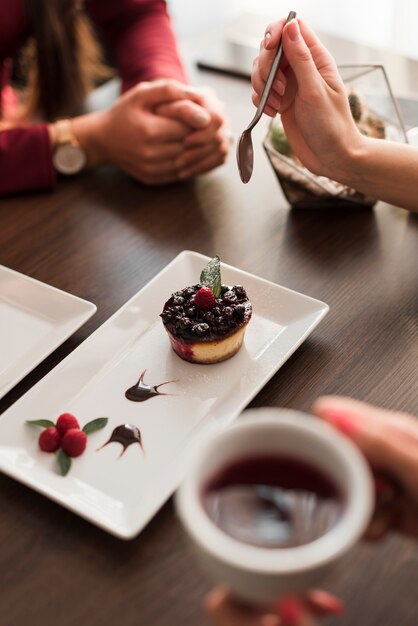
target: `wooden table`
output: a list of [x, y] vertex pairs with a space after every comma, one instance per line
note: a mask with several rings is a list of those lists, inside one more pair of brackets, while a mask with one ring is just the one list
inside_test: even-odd
[[[97, 314], [0, 401], [0, 414], [76, 347], [183, 249], [192, 249], [210, 255], [218, 253], [227, 262], [330, 304], [330, 314], [257, 396], [251, 406], [283, 406], [309, 411], [312, 401], [322, 393], [347, 394], [385, 407], [417, 412], [418, 216], [380, 203], [375, 210], [293, 211], [288, 208], [260, 145], [265, 128], [259, 127], [255, 135], [256, 151], [254, 177], [248, 186], [241, 185], [232, 154], [228, 165], [201, 179], [160, 189], [146, 189], [114, 170], [103, 170], [61, 183], [54, 193], [0, 200], [0, 263], [98, 304]], [[0, 626], [74, 626], [195, 626], [206, 623], [201, 602], [210, 585], [195, 564], [169, 501], [138, 538], [130, 542], [121, 542], [7, 477], [0, 476]], [[350, 554], [343, 569], [326, 585], [348, 602], [347, 614], [337, 623], [343, 626], [412, 626], [418, 622], [417, 551], [415, 543], [394, 535], [378, 545], [361, 545]], [[199, 82], [213, 85], [228, 105], [235, 135], [252, 115], [248, 83], [202, 72]]]

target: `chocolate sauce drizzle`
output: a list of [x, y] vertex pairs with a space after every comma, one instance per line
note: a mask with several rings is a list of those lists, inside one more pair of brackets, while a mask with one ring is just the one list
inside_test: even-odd
[[166, 384], [177, 381], [173, 380], [164, 382], [154, 386], [147, 385], [144, 381], [144, 376], [147, 370], [144, 370], [141, 375], [137, 383], [133, 386], [128, 389], [125, 393], [125, 397], [129, 400], [135, 402], [143, 402], [153, 397], [161, 395], [172, 395], [164, 393], [158, 391], [158, 388]]
[[128, 447], [133, 444], [138, 443], [142, 451], [144, 452], [140, 430], [134, 425], [130, 424], [125, 424], [116, 427], [113, 431], [108, 441], [104, 444], [97, 450], [99, 450], [111, 443], [114, 442], [120, 443], [123, 447], [123, 448], [119, 456], [119, 458], [123, 455]]

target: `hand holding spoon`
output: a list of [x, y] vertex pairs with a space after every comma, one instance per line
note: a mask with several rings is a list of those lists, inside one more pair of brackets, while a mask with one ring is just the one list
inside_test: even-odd
[[[247, 127], [242, 133], [239, 139], [236, 152], [238, 167], [241, 179], [244, 184], [250, 181], [253, 169], [253, 149], [251, 136], [251, 132], [260, 119], [270, 94], [271, 89], [281, 62], [283, 57], [283, 46], [281, 40], [278, 49], [274, 59], [258, 106], [255, 115]], [[286, 24], [296, 17], [296, 12], [291, 11], [288, 16]]]

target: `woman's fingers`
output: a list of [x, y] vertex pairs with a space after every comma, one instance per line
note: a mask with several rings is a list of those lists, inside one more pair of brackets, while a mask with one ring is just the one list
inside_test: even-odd
[[298, 21], [294, 18], [283, 28], [283, 46], [288, 62], [292, 69], [296, 77], [300, 94], [309, 94], [318, 88], [318, 80], [320, 76], [319, 72], [315, 64], [313, 57], [309, 48], [301, 34]]
[[306, 606], [312, 614], [318, 617], [323, 617], [331, 615], [340, 615], [344, 610], [344, 604], [335, 596], [321, 589], [311, 589], [306, 595], [304, 602]]
[[[271, 66], [266, 64], [261, 55], [254, 61], [251, 80], [254, 91], [261, 96], [264, 89], [270, 67]], [[283, 96], [285, 92], [287, 81], [286, 77], [281, 69], [279, 69], [272, 87], [272, 92], [276, 93], [279, 96]]]
[[225, 160], [225, 157], [219, 154], [215, 153], [214, 155], [211, 155], [197, 163], [196, 164], [187, 166], [179, 172], [179, 178], [182, 179], [190, 178], [190, 177], [208, 172], [213, 169], [223, 164]]
[[277, 22], [268, 25], [265, 31], [265, 36], [263, 42], [263, 47], [267, 50], [273, 50], [273, 59], [276, 50], [279, 45], [280, 39], [282, 35], [283, 28], [286, 22], [287, 18], [283, 18]]
[[222, 127], [224, 123], [224, 119], [220, 115], [214, 114], [210, 125], [205, 128], [198, 130], [193, 131], [188, 134], [183, 143], [185, 147], [199, 146], [208, 142], [215, 138], [219, 133], [224, 133], [225, 131]]
[[311, 614], [303, 601], [295, 596], [290, 596], [290, 595], [280, 599], [278, 603], [278, 611], [280, 618], [280, 626], [315, 626], [315, 622]]
[[211, 122], [211, 115], [204, 107], [190, 100], [183, 100], [185, 99], [159, 105], [155, 111], [158, 115], [182, 122], [193, 128], [198, 129], [207, 127]]
[[[281, 107], [280, 107], [276, 109], [267, 103], [264, 109], [264, 113], [270, 116], [271, 117], [275, 117], [278, 111], [279, 113]], [[252, 99], [253, 103], [256, 107], [258, 107], [260, 102], [260, 96], [254, 91], [252, 95]]]
[[328, 82], [327, 78], [330, 77], [338, 79], [339, 84], [341, 81], [337, 68], [335, 60], [332, 55], [309, 26], [302, 20], [298, 20], [300, 31], [311, 53], [316, 66], [321, 74]]
[[240, 603], [232, 599], [229, 593], [225, 589], [218, 587], [211, 591], [206, 598], [205, 607], [213, 623], [217, 626], [281, 626], [279, 617], [276, 615], [262, 612], [251, 607]]
[[316, 626], [315, 616], [322, 617], [341, 614], [344, 608], [342, 603], [334, 596], [322, 590], [310, 590], [303, 598], [291, 595], [283, 597], [270, 609], [258, 607], [241, 603], [234, 599], [226, 589], [218, 587], [207, 596], [206, 603], [206, 609], [216, 626]]
[[143, 149], [143, 159], [141, 160], [151, 163], [162, 163], [165, 161], [175, 162], [178, 157], [185, 151], [181, 141], [173, 141], [168, 143], [156, 144], [152, 144]]
[[207, 144], [203, 144], [199, 146], [183, 150], [175, 161], [175, 165], [180, 169], [184, 169], [189, 166], [196, 165], [207, 158], [218, 153], [224, 157], [227, 155], [227, 149], [220, 145], [217, 140], [213, 140]]
[[314, 413], [326, 420], [352, 439], [358, 445], [373, 467], [386, 471], [400, 481], [403, 487], [418, 505], [418, 423], [416, 419], [406, 414], [387, 411], [353, 399], [334, 396], [325, 396], [317, 399], [313, 407]]

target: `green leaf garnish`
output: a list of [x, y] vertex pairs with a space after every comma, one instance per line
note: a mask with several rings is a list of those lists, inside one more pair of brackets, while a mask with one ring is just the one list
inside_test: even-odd
[[45, 420], [41, 419], [42, 420], [27, 420], [26, 423], [30, 425], [39, 426], [45, 428], [51, 427], [55, 427], [55, 423], [49, 420]]
[[61, 449], [59, 449], [56, 455], [57, 460], [60, 471], [61, 475], [65, 477], [68, 473], [70, 469], [71, 465], [71, 458]]
[[95, 419], [86, 424], [85, 425], [82, 430], [87, 435], [88, 435], [99, 430], [103, 428], [107, 425], [108, 421], [108, 417], [102, 417]]
[[211, 289], [217, 299], [221, 294], [221, 281], [220, 260], [220, 256], [216, 256], [211, 259], [202, 271], [200, 277], [200, 281], [202, 285]]

